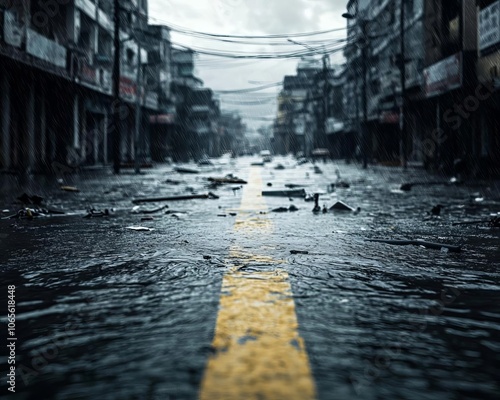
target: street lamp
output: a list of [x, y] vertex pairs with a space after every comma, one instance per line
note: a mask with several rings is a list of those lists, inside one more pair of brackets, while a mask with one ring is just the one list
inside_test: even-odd
[[[362, 45], [362, 68], [363, 82], [362, 88], [363, 96], [363, 123], [361, 126], [361, 149], [363, 160], [363, 168], [366, 169], [367, 168], [368, 160], [367, 150], [368, 132], [367, 125], [368, 121], [367, 110], [367, 47], [368, 43], [367, 38], [367, 25], [372, 21], [365, 19], [357, 19], [360, 23], [360, 27], [362, 31], [363, 40]], [[349, 20], [356, 19], [356, 17], [349, 13], [345, 13], [341, 16]]]

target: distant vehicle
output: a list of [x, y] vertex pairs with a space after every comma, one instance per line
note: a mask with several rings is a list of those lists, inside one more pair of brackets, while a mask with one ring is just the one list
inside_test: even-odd
[[271, 162], [272, 160], [272, 156], [270, 151], [268, 150], [263, 150], [260, 152], [260, 156], [262, 157], [263, 162]]

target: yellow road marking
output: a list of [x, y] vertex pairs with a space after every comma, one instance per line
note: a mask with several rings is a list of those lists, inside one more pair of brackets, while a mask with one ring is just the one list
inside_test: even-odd
[[[298, 326], [289, 278], [287, 272], [281, 269], [265, 270], [254, 272], [248, 272], [235, 265], [223, 278], [219, 311], [213, 345], [216, 353], [209, 358], [201, 386], [200, 400], [295, 400], [315, 399], [315, 388], [304, 343], [298, 332]], [[262, 243], [272, 232], [272, 223], [261, 211], [267, 208], [260, 194], [262, 185], [259, 169], [253, 168], [251, 172], [249, 182], [244, 191], [240, 210], [235, 226], [235, 232], [243, 239], [254, 239]], [[255, 263], [261, 266], [272, 266], [283, 262], [236, 245], [230, 249], [229, 262], [238, 265], [251, 265]]]

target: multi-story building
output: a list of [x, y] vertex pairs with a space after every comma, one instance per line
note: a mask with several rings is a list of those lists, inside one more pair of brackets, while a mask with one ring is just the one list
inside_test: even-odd
[[484, 1], [480, 0], [477, 2], [479, 9], [478, 40], [478, 58], [476, 66], [476, 71], [478, 79], [478, 84], [474, 91], [474, 96], [463, 104], [466, 113], [476, 112], [475, 124], [473, 132], [474, 138], [471, 150], [477, 162], [477, 176], [500, 176], [500, 1], [488, 0]]
[[313, 84], [320, 81], [317, 74], [322, 71], [321, 63], [313, 59], [302, 59], [297, 66], [297, 74], [285, 76], [283, 82], [283, 88], [278, 97], [278, 105], [277, 116], [274, 126], [274, 141], [275, 151], [281, 154], [304, 152], [310, 152], [314, 144], [314, 133], [317, 127], [312, 127], [314, 120], [311, 119], [311, 110], [315, 109], [313, 105], [314, 97], [318, 97], [311, 94], [311, 88], [318, 86]]
[[[346, 57], [345, 114], [347, 130], [363, 124], [363, 100], [367, 98], [367, 113], [369, 136], [368, 153], [378, 161], [395, 161], [402, 155], [403, 141], [400, 128], [401, 86], [400, 65], [404, 62], [406, 78], [404, 120], [406, 131], [405, 142], [409, 161], [421, 161], [425, 166], [447, 173], [457, 173], [459, 168], [480, 176], [500, 174], [499, 72], [500, 68], [500, 2], [492, 0], [463, 0], [455, 2], [428, 0], [403, 1], [405, 14], [404, 25], [405, 49], [404, 60], [400, 52], [402, 27], [399, 22], [402, 8], [401, 0], [350, 0], [348, 4], [348, 12], [357, 17], [348, 21], [348, 43], [344, 53]], [[366, 66], [366, 91], [363, 84], [362, 66]], [[365, 44], [367, 53], [366, 64], [360, 58]], [[363, 21], [367, 40], [361, 42]]]
[[[357, 132], [358, 154], [363, 141], [361, 130], [366, 128], [365, 135], [367, 157], [386, 163], [399, 163], [402, 141], [400, 125], [401, 97], [401, 64], [405, 64], [405, 118], [407, 137], [419, 138], [413, 118], [418, 112], [413, 106], [413, 97], [418, 98], [422, 81], [421, 73], [424, 61], [423, 20], [424, 0], [403, 1], [399, 0], [350, 0], [347, 5], [348, 12], [355, 17], [348, 20], [348, 43], [343, 51], [346, 58], [345, 111], [345, 130], [351, 132]], [[410, 148], [408, 152], [411, 158], [419, 158], [418, 152], [413, 152], [410, 140], [406, 139]], [[400, 51], [402, 37], [405, 41], [405, 49], [404, 61]], [[401, 26], [401, 14], [404, 5], [404, 24]], [[366, 122], [364, 109], [366, 101]]]
[[147, 0], [129, 0], [120, 2], [121, 42], [119, 87], [121, 100], [120, 109], [121, 126], [115, 130], [111, 123], [112, 103], [112, 75], [114, 22], [112, 0], [79, 0], [52, 2], [0, 0], [0, 156], [0, 167], [5, 170], [32, 172], [53, 170], [55, 161], [60, 166], [76, 166], [108, 163], [111, 159], [111, 136], [120, 131], [122, 161], [135, 159], [137, 150], [142, 148], [142, 157], [147, 157], [149, 140], [137, 140], [147, 137], [149, 116], [159, 112], [157, 87], [146, 86], [143, 82], [144, 69], [148, 67], [148, 49], [161, 39], [142, 35], [147, 31]]

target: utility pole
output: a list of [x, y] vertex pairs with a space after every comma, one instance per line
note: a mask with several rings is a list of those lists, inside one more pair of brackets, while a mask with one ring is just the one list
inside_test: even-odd
[[114, 51], [113, 74], [113, 98], [112, 109], [113, 117], [112, 142], [113, 170], [115, 174], [119, 174], [121, 161], [120, 152], [121, 139], [120, 130], [120, 71], [120, 9], [119, 0], [113, 0], [114, 8]]
[[367, 104], [367, 48], [368, 44], [367, 37], [367, 30], [368, 20], [360, 20], [363, 39], [362, 48], [362, 72], [363, 78], [362, 82], [363, 102], [363, 122], [361, 132], [361, 146], [363, 161], [363, 169], [367, 169], [368, 159], [368, 130], [367, 123], [368, 119]]
[[401, 7], [400, 10], [400, 51], [401, 55], [400, 62], [401, 91], [401, 98], [400, 121], [401, 141], [402, 161], [404, 169], [407, 169], [407, 143], [405, 117], [405, 109], [406, 103], [405, 99], [406, 95], [406, 68], [405, 45], [405, 10], [404, 1], [400, 0]]
[[327, 60], [327, 54], [325, 53], [322, 58], [323, 66], [323, 87], [322, 106], [322, 110], [321, 133], [321, 143], [317, 143], [317, 147], [326, 147], [326, 125], [328, 110], [328, 68], [326, 60]]
[[140, 174], [140, 163], [139, 159], [140, 145], [140, 132], [141, 108], [142, 92], [143, 88], [141, 82], [142, 78], [141, 69], [141, 45], [139, 39], [138, 44], [138, 58], [137, 73], [136, 77], [137, 83], [136, 97], [135, 122], [134, 148], [134, 161], [135, 173]]

